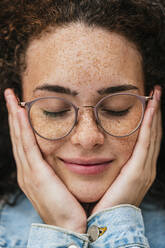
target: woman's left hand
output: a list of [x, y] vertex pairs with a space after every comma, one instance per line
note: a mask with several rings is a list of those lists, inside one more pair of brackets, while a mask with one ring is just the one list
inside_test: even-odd
[[145, 195], [152, 184], [156, 176], [156, 168], [157, 160], [159, 153], [162, 134], [161, 125], [161, 119], [160, 102], [161, 90], [159, 86], [156, 86], [154, 91], [153, 100], [150, 100], [148, 104], [146, 109], [145, 114], [141, 128], [139, 134], [138, 139], [131, 157], [126, 163], [121, 170], [120, 173], [114, 181], [113, 183], [101, 199], [96, 205], [92, 211], [92, 214], [107, 208], [122, 204], [129, 204], [139, 206]]

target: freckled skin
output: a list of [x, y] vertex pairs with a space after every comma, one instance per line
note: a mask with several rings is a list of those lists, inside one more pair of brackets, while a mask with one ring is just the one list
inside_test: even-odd
[[[90, 105], [95, 105], [101, 98], [97, 92], [99, 89], [122, 84], [131, 84], [138, 87], [138, 91], [130, 91], [133, 93], [144, 95], [144, 84], [142, 66], [142, 59], [134, 44], [126, 40], [123, 36], [100, 29], [87, 27], [82, 24], [76, 23], [64, 28], [59, 28], [37, 40], [32, 41], [27, 51], [27, 69], [23, 76], [23, 95], [25, 101], [29, 101], [38, 97], [53, 96], [59, 96], [64, 97], [71, 101], [77, 106]], [[92, 109], [83, 109], [79, 110], [78, 123], [70, 135], [61, 140], [55, 141], [48, 141], [36, 136], [40, 148], [44, 158], [50, 165], [72, 193], [76, 196], [77, 199], [83, 202], [91, 202], [96, 201], [101, 198], [120, 172], [121, 169], [130, 157], [134, 148], [138, 134], [137, 132], [130, 136], [123, 138], [116, 138], [104, 133], [96, 124]], [[94, 176], [92, 175], [79, 175], [72, 172], [67, 169], [59, 158], [100, 158], [113, 159], [113, 163], [103, 172]], [[45, 83], [55, 85], [57, 84], [80, 92], [76, 97], [68, 96], [47, 91], [34, 93], [33, 90]]]

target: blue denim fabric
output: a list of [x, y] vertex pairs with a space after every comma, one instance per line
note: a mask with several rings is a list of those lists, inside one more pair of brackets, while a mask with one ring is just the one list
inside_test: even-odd
[[[43, 223], [31, 204], [27, 198], [22, 194], [18, 199], [17, 203], [14, 207], [6, 205], [1, 209], [0, 216], [0, 248], [2, 247], [13, 248], [23, 248], [27, 247], [27, 242], [29, 234], [29, 231], [32, 223]], [[12, 201], [11, 197], [10, 200]]]
[[32, 225], [29, 237], [29, 241], [27, 247], [28, 248], [57, 248], [55, 247], [62, 248], [67, 248], [72, 245], [75, 245], [76, 247], [87, 248], [88, 246], [88, 239], [87, 235], [75, 233], [58, 227], [40, 224], [32, 224]]
[[151, 201], [144, 200], [141, 205], [140, 208], [142, 209], [142, 213], [145, 226], [145, 232], [150, 244], [150, 247], [153, 248], [165, 248], [165, 206], [161, 203], [160, 202], [154, 203], [150, 200]]
[[[107, 227], [107, 231], [94, 242], [92, 243], [88, 241], [88, 235], [84, 234], [85, 235], [70, 232], [61, 228], [45, 225], [27, 198], [22, 194], [19, 198], [16, 205], [13, 207], [6, 205], [1, 209], [0, 218], [0, 248], [27, 248], [27, 242], [28, 244], [28, 248], [55, 248], [57, 247], [62, 248], [69, 247], [69, 245], [74, 244], [78, 247], [82, 248], [89, 247], [103, 247], [124, 248], [147, 247], [147, 243], [145, 236], [148, 238], [150, 244], [150, 248], [165, 248], [165, 209], [152, 203], [145, 202], [141, 205], [146, 231], [144, 237], [143, 221], [139, 209], [129, 205], [119, 206], [99, 213], [93, 216], [88, 219], [88, 227], [95, 224], [99, 227]], [[38, 223], [33, 225], [32, 223]]]
[[115, 248], [122, 247], [143, 247], [147, 248], [149, 247], [147, 239], [145, 238], [143, 221], [140, 209], [130, 205], [120, 205], [100, 212], [95, 215], [90, 217], [88, 220], [88, 226], [95, 225], [98, 227], [106, 227], [107, 229], [103, 235], [98, 238], [95, 242], [91, 243], [90, 247], [92, 248], [97, 247], [95, 248], [102, 247], [107, 248], [111, 247]]

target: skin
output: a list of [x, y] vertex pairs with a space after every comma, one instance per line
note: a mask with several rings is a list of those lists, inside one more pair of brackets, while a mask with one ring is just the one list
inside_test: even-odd
[[[9, 119], [13, 149], [17, 164], [18, 180], [20, 186], [32, 203], [45, 223], [59, 226], [83, 233], [86, 229], [86, 214], [79, 202], [98, 202], [93, 209], [92, 213], [120, 204], [132, 204], [138, 206], [155, 178], [156, 172], [156, 163], [160, 147], [161, 133], [161, 125], [159, 103], [161, 91], [157, 85], [154, 92], [154, 100], [150, 101], [147, 108], [141, 129], [128, 137], [116, 138], [105, 133], [97, 126], [91, 109], [81, 109], [78, 118], [78, 123], [70, 135], [61, 140], [55, 141], [48, 141], [34, 135], [28, 123], [26, 111], [18, 106], [15, 96], [10, 89], [5, 92], [9, 114]], [[78, 106], [95, 105], [104, 95], [97, 94], [99, 90], [104, 88], [131, 84], [139, 89], [126, 91], [140, 95], [144, 95], [144, 84], [141, 55], [133, 44], [118, 34], [108, 32], [102, 29], [86, 27], [82, 24], [73, 24], [68, 27], [57, 29], [37, 40], [32, 41], [26, 53], [27, 68], [23, 75], [23, 101], [30, 101], [38, 97], [53, 96], [64, 97]], [[100, 158], [113, 159], [112, 163], [102, 172], [95, 175], [80, 175], [69, 170], [61, 160], [65, 158]], [[35, 89], [46, 84], [63, 86], [77, 92], [77, 96]]]
[[[27, 52], [27, 69], [23, 77], [23, 86], [24, 100], [28, 101], [41, 96], [43, 97], [52, 95], [64, 97], [79, 106], [96, 104], [102, 97], [96, 92], [101, 88], [123, 84], [131, 84], [137, 86], [140, 90], [132, 92], [144, 95], [143, 84], [143, 77], [141, 65], [141, 57], [134, 46], [117, 34], [113, 34], [97, 29], [92, 30], [81, 25], [76, 25], [68, 28], [59, 30], [40, 40], [33, 41]], [[127, 138], [117, 139], [105, 134], [97, 127], [91, 110], [83, 110], [79, 116], [79, 123], [70, 135], [66, 138], [60, 141], [47, 141], [40, 138], [36, 137], [39, 145], [44, 157], [71, 192], [80, 202], [91, 202], [99, 200], [118, 174], [121, 168], [131, 155], [137, 137], [137, 133]], [[78, 175], [68, 170], [58, 158], [85, 158], [103, 158], [114, 159], [113, 164], [103, 173], [94, 176]], [[72, 97], [62, 94], [44, 91], [37, 91], [33, 93], [34, 89], [44, 84], [44, 83], [58, 85], [67, 87], [79, 93], [76, 97]]]

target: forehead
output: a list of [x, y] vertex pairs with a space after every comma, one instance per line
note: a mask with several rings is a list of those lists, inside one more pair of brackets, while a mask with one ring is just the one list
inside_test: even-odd
[[127, 83], [125, 82], [136, 84], [143, 82], [142, 61], [141, 55], [133, 44], [120, 35], [113, 32], [109, 32], [100, 28], [92, 27], [87, 27], [82, 24], [73, 24], [67, 27], [55, 29], [49, 33], [47, 33], [39, 39], [32, 41], [27, 51], [26, 56], [27, 69], [23, 77], [23, 84], [27, 91], [44, 83], [66, 85], [74, 86], [76, 88], [85, 87], [92, 88], [104, 84], [114, 84]]

